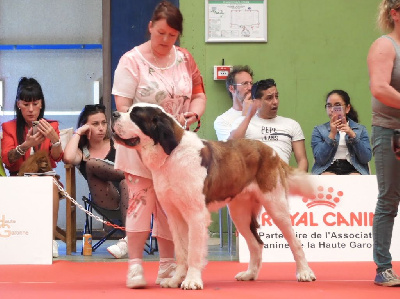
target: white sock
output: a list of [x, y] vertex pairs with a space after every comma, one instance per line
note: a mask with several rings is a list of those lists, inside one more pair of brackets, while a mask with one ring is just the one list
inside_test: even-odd
[[169, 266], [170, 265], [175, 263], [175, 259], [173, 258], [160, 258], [160, 264], [159, 269], [163, 271], [167, 269]]
[[129, 266], [135, 265], [137, 264], [142, 265], [142, 259], [138, 258], [133, 258], [135, 259], [129, 259], [128, 262]]

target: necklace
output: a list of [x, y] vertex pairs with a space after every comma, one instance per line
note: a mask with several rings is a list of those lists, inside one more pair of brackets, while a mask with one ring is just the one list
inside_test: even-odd
[[165, 70], [169, 68], [170, 58], [171, 60], [171, 50], [168, 55], [168, 59], [164, 67], [162, 67], [157, 58], [155, 54], [154, 53], [151, 43], [150, 42], [150, 47], [151, 51], [155, 64], [156, 67], [163, 72]]

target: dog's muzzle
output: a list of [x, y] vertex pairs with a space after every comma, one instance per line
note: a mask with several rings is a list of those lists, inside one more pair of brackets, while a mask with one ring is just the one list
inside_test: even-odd
[[125, 145], [129, 147], [133, 147], [139, 144], [140, 142], [140, 137], [126, 138], [122, 137], [127, 134], [126, 133], [120, 121], [121, 116], [122, 116], [120, 112], [116, 111], [112, 112], [112, 116], [111, 123], [112, 121], [111, 127], [113, 138], [115, 141], [121, 144]]

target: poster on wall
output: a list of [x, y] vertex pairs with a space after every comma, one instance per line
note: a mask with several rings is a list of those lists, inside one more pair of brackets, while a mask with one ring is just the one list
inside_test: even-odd
[[[315, 183], [315, 195], [311, 198], [303, 198], [299, 196], [290, 196], [289, 201], [291, 220], [296, 236], [300, 241], [308, 261], [313, 262], [368, 261], [372, 261], [373, 240], [372, 231], [373, 219], [378, 191], [376, 175], [349, 176], [343, 175], [341, 176], [313, 176]], [[258, 233], [263, 243], [263, 262], [294, 262], [293, 256], [285, 239], [268, 214], [263, 210], [259, 219], [260, 226]], [[239, 234], [239, 262], [249, 263], [249, 252], [244, 238]], [[393, 238], [391, 246], [392, 257], [394, 261], [400, 261], [400, 238]], [[396, 218], [393, 232], [393, 236], [400, 236], [400, 220]]]
[[251, 0], [247, 1], [219, 0], [205, 0], [205, 30], [206, 42], [267, 42], [267, 0]]

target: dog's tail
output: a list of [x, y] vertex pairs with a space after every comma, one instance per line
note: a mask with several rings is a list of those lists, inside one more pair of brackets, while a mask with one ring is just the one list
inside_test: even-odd
[[289, 166], [289, 165], [282, 161], [281, 163], [285, 174], [286, 174], [287, 183], [288, 191], [290, 195], [296, 195], [310, 198], [314, 196], [315, 192], [314, 184], [310, 175], [299, 169], [293, 168]]

